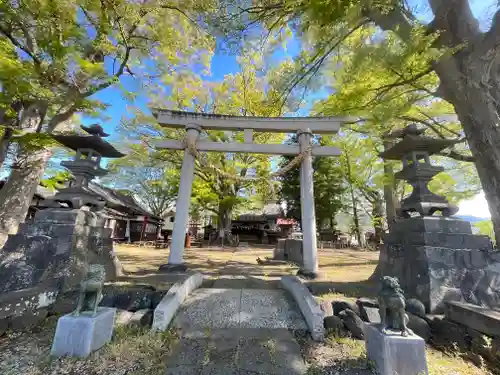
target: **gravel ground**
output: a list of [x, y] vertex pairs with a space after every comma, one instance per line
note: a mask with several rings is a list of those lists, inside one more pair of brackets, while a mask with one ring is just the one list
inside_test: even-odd
[[370, 363], [366, 358], [364, 347], [364, 342], [347, 338], [341, 338], [332, 336], [328, 336], [323, 343], [313, 341], [309, 336], [300, 331], [296, 331], [296, 338], [301, 348], [304, 359], [309, 365], [308, 375], [371, 375], [375, 373]]
[[142, 375], [159, 375], [164, 373], [165, 365], [165, 357], [169, 354], [171, 345], [177, 336], [172, 332], [154, 333], [149, 330], [131, 327], [116, 327], [113, 339], [110, 343], [90, 356], [86, 359], [59, 358], [55, 359], [50, 357], [50, 348], [54, 333], [57, 318], [53, 317], [46, 320], [44, 325], [22, 333], [12, 333], [0, 338], [0, 374], [5, 375]]

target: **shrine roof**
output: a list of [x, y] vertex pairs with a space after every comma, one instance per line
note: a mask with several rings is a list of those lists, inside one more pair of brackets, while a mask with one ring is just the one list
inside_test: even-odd
[[389, 149], [379, 154], [382, 158], [390, 160], [401, 160], [403, 157], [411, 152], [426, 152], [430, 155], [438, 153], [444, 149], [460, 142], [459, 140], [439, 139], [422, 136], [406, 135], [405, 137]]
[[126, 155], [120, 152], [112, 145], [100, 137], [96, 135], [82, 135], [74, 134], [72, 135], [53, 135], [53, 138], [62, 145], [75, 151], [78, 149], [90, 149], [94, 150], [102, 156], [110, 158], [119, 158]]

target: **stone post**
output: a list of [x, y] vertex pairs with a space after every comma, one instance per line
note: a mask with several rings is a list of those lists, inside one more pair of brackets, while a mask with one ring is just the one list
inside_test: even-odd
[[[303, 263], [302, 268], [299, 272], [304, 276], [315, 277], [318, 271], [316, 227], [315, 208], [314, 200], [313, 177], [312, 156], [310, 152], [306, 154], [301, 163], [300, 172], [301, 211], [301, 225], [303, 233]], [[298, 132], [301, 153], [303, 152], [311, 145], [312, 133], [308, 130], [302, 132]]]
[[131, 233], [130, 226], [130, 219], [127, 219], [126, 222], [126, 226], [125, 237], [127, 238], [127, 242], [130, 243], [131, 241], [130, 237]]
[[[172, 236], [172, 240], [168, 262], [168, 266], [163, 268], [180, 268], [172, 266], [182, 266], [186, 232], [186, 228], [188, 221], [190, 203], [195, 166], [195, 158], [186, 147], [184, 155], [181, 172], [178, 197], [176, 203], [176, 212]], [[196, 142], [200, 132], [200, 128], [195, 125], [188, 125], [186, 128], [188, 142]]]

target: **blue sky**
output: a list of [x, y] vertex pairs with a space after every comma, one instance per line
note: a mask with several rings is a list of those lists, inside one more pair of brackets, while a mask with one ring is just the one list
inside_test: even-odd
[[[110, 107], [104, 112], [107, 119], [103, 122], [97, 119], [104, 127], [106, 131], [111, 134], [110, 140], [116, 140], [117, 136], [116, 131], [121, 119], [127, 112], [127, 101], [123, 98], [119, 89], [115, 88], [108, 88], [95, 95], [95, 98], [107, 103]], [[224, 75], [238, 72], [238, 65], [236, 61], [236, 56], [223, 54], [214, 54], [211, 64], [211, 76], [206, 79], [216, 81], [223, 79]], [[483, 29], [487, 29], [491, 21], [491, 17], [496, 9], [496, 0], [470, 0], [474, 14], [479, 18]], [[479, 196], [462, 204], [460, 214], [477, 216], [482, 217], [490, 217], [484, 195]], [[410, 0], [411, 6], [418, 7], [418, 15], [427, 21], [431, 15], [427, 3], [420, 0]], [[298, 49], [298, 45], [297, 41], [290, 41], [286, 52], [282, 51], [277, 52], [273, 57], [278, 60], [297, 53]], [[123, 85], [128, 91], [137, 92], [139, 86], [132, 78], [127, 77], [122, 80]], [[135, 104], [143, 108], [146, 108], [147, 97], [138, 95]], [[96, 122], [96, 119], [83, 117], [81, 122], [88, 124]], [[314, 99], [324, 95], [325, 91], [314, 94]], [[307, 109], [302, 111], [301, 115], [307, 115]]]

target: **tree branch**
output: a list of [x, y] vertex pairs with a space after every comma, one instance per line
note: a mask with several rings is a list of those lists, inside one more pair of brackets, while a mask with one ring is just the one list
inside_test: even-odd
[[449, 47], [459, 46], [464, 43], [472, 41], [481, 34], [478, 21], [474, 16], [471, 9], [469, 0], [429, 0], [429, 4], [435, 17], [431, 23], [432, 29], [441, 32], [440, 38], [442, 43]]
[[373, 1], [369, 0], [365, 0], [363, 12], [365, 16], [374, 22], [378, 26], [385, 31], [391, 31], [395, 33], [404, 41], [410, 40], [412, 36], [412, 25], [408, 17], [410, 15], [404, 9], [398, 6], [394, 6], [390, 11], [378, 9], [373, 5]]
[[115, 83], [124, 72], [130, 57], [130, 53], [133, 47], [127, 46], [125, 49], [125, 53], [123, 59], [117, 72], [110, 78], [104, 82], [101, 83], [92, 87], [79, 95], [83, 98], [89, 97], [99, 91], [111, 86]]
[[78, 109], [78, 107], [76, 104], [72, 104], [66, 111], [61, 112], [56, 115], [52, 117], [48, 124], [48, 129], [50, 133], [56, 126], [62, 122], [66, 121], [71, 118]]
[[[429, 67], [428, 69], [417, 74], [410, 78], [407, 78], [401, 77], [405, 79], [403, 79], [386, 85], [384, 85], [372, 90], [377, 91], [377, 96], [380, 96], [386, 93], [392, 89], [396, 87], [407, 85], [413, 85], [414, 82], [433, 72], [434, 68], [433, 67]], [[421, 90], [426, 91], [419, 87], [414, 87], [418, 90]]]
[[478, 47], [479, 55], [483, 57], [488, 55], [491, 50], [497, 50], [500, 43], [500, 8], [495, 14], [492, 21], [492, 24], [489, 30], [484, 34], [480, 40]]
[[459, 161], [468, 162], [475, 162], [475, 158], [473, 156], [465, 155], [461, 154], [456, 151], [452, 149], [448, 149], [450, 150], [444, 150], [441, 152], [437, 154], [443, 156]]
[[29, 56], [30, 56], [37, 67], [40, 68], [41, 64], [41, 62], [34, 52], [30, 50], [27, 46], [25, 46], [12, 35], [11, 32], [4, 27], [0, 24], [0, 32], [4, 35], [10, 40], [13, 45], [21, 50]]

